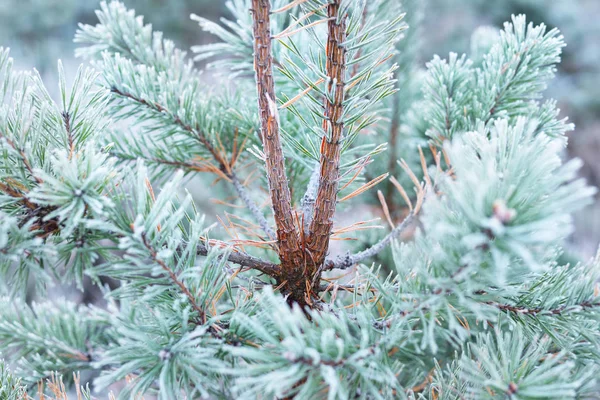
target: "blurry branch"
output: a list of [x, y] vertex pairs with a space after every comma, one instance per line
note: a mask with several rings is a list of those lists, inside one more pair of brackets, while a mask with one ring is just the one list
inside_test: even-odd
[[495, 302], [487, 302], [486, 304], [499, 309], [499, 310], [516, 314], [523, 315], [537, 316], [542, 315], [560, 315], [571, 312], [575, 312], [600, 307], [600, 300], [586, 300], [577, 304], [561, 306], [553, 309], [547, 309], [540, 307], [527, 308], [528, 307], [497, 303]]
[[303, 224], [304, 236], [308, 237], [310, 231], [310, 227], [314, 213], [314, 207], [318, 188], [319, 184], [320, 170], [320, 164], [316, 162], [312, 173], [305, 193], [302, 199], [301, 204], [302, 214], [304, 219]]

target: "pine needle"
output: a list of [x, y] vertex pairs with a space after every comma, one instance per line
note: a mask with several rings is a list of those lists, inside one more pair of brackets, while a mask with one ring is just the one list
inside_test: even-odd
[[396, 179], [393, 175], [390, 179], [390, 182], [394, 185], [401, 195], [408, 206], [410, 211], [414, 210], [413, 209], [412, 201], [410, 199], [405, 190], [402, 186]]
[[359, 175], [364, 169], [367, 165], [371, 163], [371, 157], [367, 157], [361, 161], [346, 172], [341, 178], [354, 171], [354, 174], [350, 180], [339, 189], [340, 191], [345, 189], [346, 188], [356, 180]]
[[275, 14], [284, 12], [291, 9], [308, 1], [309, 0], [295, 0], [289, 4], [278, 9], [274, 10], [271, 11], [271, 14]]
[[342, 202], [348, 200], [357, 196], [375, 186], [382, 181], [388, 177], [390, 175], [387, 173], [381, 175], [367, 183], [363, 185], [348, 195], [339, 200], [339, 202]]
[[273, 35], [273, 39], [275, 39], [279, 40], [288, 37], [292, 36], [295, 34], [307, 29], [327, 22], [332, 19], [321, 19], [308, 24], [296, 29], [290, 31], [288, 30], [289, 28], [274, 36]]
[[293, 98], [289, 100], [285, 103], [280, 106], [279, 109], [285, 109], [292, 105], [298, 101], [307, 94], [314, 89], [314, 86], [316, 86], [324, 82], [324, 78], [321, 78], [315, 82], [314, 83], [314, 84], [308, 87]]
[[428, 187], [433, 187], [430, 177], [428, 172], [427, 165], [423, 152], [421, 147], [418, 148], [419, 152], [421, 165], [424, 175], [424, 178]]
[[404, 171], [409, 175], [409, 177], [413, 183], [416, 187], [420, 187], [422, 185], [421, 184], [416, 176], [410, 168], [404, 159], [399, 160], [399, 164]]
[[379, 189], [377, 192], [377, 194], [380, 202], [382, 206], [383, 211], [388, 223], [393, 230], [395, 227], [389, 212], [389, 208], [383, 194]]
[[332, 233], [332, 235], [339, 235], [356, 231], [361, 231], [371, 229], [380, 229], [384, 228], [380, 225], [366, 225], [372, 222], [379, 221], [379, 218], [374, 218], [374, 219], [363, 221], [357, 222], [345, 227], [336, 229]]

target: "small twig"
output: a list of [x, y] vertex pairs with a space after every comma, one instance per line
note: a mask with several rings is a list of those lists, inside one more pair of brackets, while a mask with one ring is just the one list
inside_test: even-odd
[[596, 301], [588, 300], [575, 305], [563, 306], [553, 309], [546, 309], [539, 307], [528, 308], [521, 306], [516, 306], [508, 304], [503, 304], [495, 302], [486, 302], [485, 304], [498, 308], [500, 310], [522, 315], [529, 315], [533, 316], [538, 315], [560, 315], [568, 311], [575, 311], [579, 309], [583, 310], [598, 307], [600, 307], [600, 302]]
[[[239, 265], [243, 267], [255, 269], [270, 276], [276, 276], [281, 267], [280, 265], [272, 263], [250, 255], [244, 252], [240, 251], [234, 249], [227, 257], [228, 261]], [[197, 254], [203, 256], [207, 256], [210, 250], [211, 249], [204, 244], [200, 244], [197, 248]]]
[[15, 143], [4, 134], [0, 130], [0, 138], [4, 138], [8, 145], [12, 147], [14, 151], [18, 153], [20, 157], [23, 164], [33, 178], [38, 184], [42, 184], [43, 180], [35, 175], [33, 168], [26, 155], [23, 149], [19, 148]]
[[186, 296], [190, 302], [193, 308], [199, 313], [201, 319], [205, 324], [206, 320], [206, 314], [204, 310], [197, 304], [194, 297], [190, 291], [183, 282], [179, 280], [177, 276], [170, 267], [166, 265], [166, 263], [159, 258], [157, 252], [148, 241], [145, 233], [142, 233], [142, 240], [144, 245], [149, 252], [152, 259], [155, 262], [168, 274], [170, 279], [177, 285]]
[[177, 115], [173, 115], [167, 108], [158, 103], [152, 103], [144, 99], [137, 97], [130, 93], [122, 91], [115, 87], [111, 87], [111, 92], [120, 96], [141, 104], [159, 113], [165, 113], [171, 117], [174, 123], [180, 126], [184, 130], [193, 135], [196, 139], [200, 141], [203, 145], [211, 154], [224, 170], [226, 170], [226, 162], [206, 136], [205, 133], [183, 122]]
[[266, 233], [270, 240], [276, 240], [276, 234], [274, 230], [270, 227], [268, 222], [264, 216], [262, 212], [254, 201], [250, 197], [246, 189], [239, 180], [235, 172], [232, 172], [230, 177], [233, 185], [240, 198], [254, 217], [264, 232]]
[[374, 257], [391, 244], [392, 240], [399, 236], [407, 228], [414, 218], [414, 215], [411, 211], [404, 220], [385, 237], [380, 241], [364, 251], [352, 255], [346, 254], [348, 255], [339, 256], [334, 260], [327, 260], [325, 263], [325, 270], [340, 269], [347, 269], [368, 258]]
[[[499, 309], [505, 312], [520, 315], [536, 316], [541, 315], [562, 315], [567, 312], [573, 312], [595, 308], [600, 308], [600, 301], [588, 300], [576, 304], [562, 306], [552, 309], [546, 309], [539, 307], [528, 307], [501, 303], [490, 301], [480, 303]], [[377, 328], [383, 328], [391, 326], [393, 320], [399, 316], [404, 317], [408, 316], [420, 311], [429, 309], [427, 305], [423, 303], [419, 303], [408, 310], [403, 310], [386, 320], [382, 321], [378, 321], [373, 324]], [[453, 290], [438, 288], [431, 291], [431, 294], [448, 296], [453, 294]]]

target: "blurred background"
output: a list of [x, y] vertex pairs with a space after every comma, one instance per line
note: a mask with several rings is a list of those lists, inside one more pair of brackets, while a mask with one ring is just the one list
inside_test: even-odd
[[[569, 135], [570, 143], [566, 157], [580, 157], [585, 163], [582, 173], [593, 186], [600, 186], [600, 23], [600, 0], [424, 0], [425, 10], [419, 59], [422, 66], [436, 54], [445, 57], [450, 51], [471, 53], [470, 40], [473, 33], [481, 26], [502, 27], [503, 22], [510, 19], [511, 14], [525, 13], [529, 20], [537, 24], [543, 22], [551, 28], [558, 27], [564, 35], [567, 43], [557, 77], [547, 91], [547, 96], [557, 99], [563, 114], [576, 124], [576, 130]], [[96, 0], [0, 0], [0, 46], [11, 47], [11, 54], [18, 68], [27, 69], [35, 67], [42, 75], [50, 90], [56, 87], [56, 61], [61, 58], [68, 73], [74, 74], [80, 62], [74, 58], [73, 37], [79, 23], [96, 24], [94, 12], [100, 2]], [[195, 13], [214, 20], [227, 15], [226, 0], [124, 0], [127, 7], [133, 8], [157, 29], [162, 31], [184, 49], [196, 44], [207, 43], [215, 39], [200, 32], [196, 23], [190, 20], [189, 15]], [[576, 232], [571, 238], [571, 251], [579, 257], [586, 259], [594, 254], [600, 241], [600, 200], [576, 216]], [[210, 209], [208, 198], [198, 198], [198, 204]]]

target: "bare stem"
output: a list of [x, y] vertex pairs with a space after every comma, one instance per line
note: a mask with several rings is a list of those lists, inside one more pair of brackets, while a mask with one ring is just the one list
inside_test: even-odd
[[273, 77], [273, 65], [270, 24], [270, 0], [252, 0], [252, 11], [254, 42], [254, 62], [261, 127], [260, 138], [263, 144], [267, 177], [277, 231], [280, 258], [283, 265], [294, 268], [303, 264], [304, 256], [299, 241], [299, 232], [295, 222], [291, 204], [291, 196], [285, 166], [285, 162], [280, 138], [279, 123]]
[[328, 260], [326, 261], [324, 270], [339, 269], [347, 269], [359, 263], [364, 260], [375, 256], [378, 254], [391, 244], [393, 239], [399, 236], [410, 225], [415, 215], [411, 212], [405, 219], [380, 241], [369, 248], [356, 254], [339, 256], [334, 260]]
[[254, 217], [259, 224], [262, 229], [267, 235], [271, 240], [275, 240], [276, 234], [267, 221], [262, 212], [254, 201], [250, 197], [246, 189], [242, 184], [233, 170], [230, 176], [233, 185], [240, 198]]
[[[227, 257], [228, 261], [247, 268], [255, 269], [270, 276], [276, 276], [279, 272], [281, 268], [280, 265], [272, 263], [250, 255], [244, 252], [233, 250]], [[203, 256], [207, 256], [210, 250], [204, 243], [197, 246], [197, 254]]]
[[343, 116], [344, 112], [343, 103], [345, 94], [346, 62], [346, 49], [344, 45], [346, 38], [346, 16], [339, 16], [341, 0], [332, 0], [327, 8], [328, 20], [328, 36], [326, 50], [326, 72], [328, 79], [328, 89], [329, 95], [325, 97], [324, 102], [325, 114], [323, 124], [324, 135], [322, 139], [320, 163], [320, 180], [314, 209], [315, 213], [310, 226], [310, 236], [308, 240], [308, 247], [312, 256], [313, 268], [317, 271], [322, 266], [328, 250], [336, 208], [339, 176], [341, 145], [344, 129]]
[[206, 313], [197, 303], [194, 296], [192, 294], [182, 281], [179, 280], [177, 276], [170, 267], [166, 265], [166, 263], [159, 258], [157, 251], [153, 248], [151, 244], [147, 239], [146, 235], [142, 234], [143, 243], [147, 250], [148, 250], [153, 261], [157, 263], [168, 275], [172, 282], [178, 286], [188, 299], [193, 308], [199, 313], [201, 319], [205, 324], [206, 320]]

